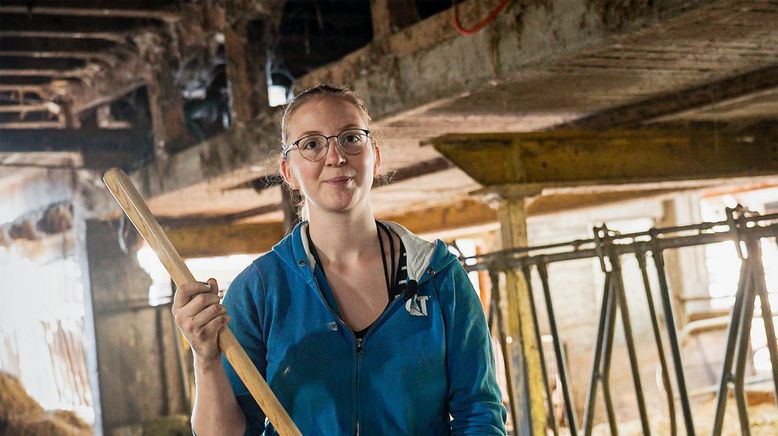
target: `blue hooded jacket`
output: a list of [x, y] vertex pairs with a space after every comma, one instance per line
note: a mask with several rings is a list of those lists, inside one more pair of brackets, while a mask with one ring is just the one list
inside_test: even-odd
[[[234, 280], [223, 301], [231, 315], [231, 329], [303, 435], [400, 435], [439, 435], [456, 434], [503, 435], [506, 416], [496, 378], [491, 342], [480, 302], [463, 268], [441, 240], [431, 243], [418, 237], [400, 225], [387, 222], [388, 226], [401, 237], [406, 250], [408, 279], [417, 284], [414, 295], [398, 296], [388, 306], [360, 341], [338, 315], [339, 311], [328, 305], [312, 271], [314, 263], [304, 234], [307, 223], [300, 224], [268, 253], [257, 259]], [[225, 358], [224, 363], [237, 399], [246, 416], [248, 434], [276, 434]]]

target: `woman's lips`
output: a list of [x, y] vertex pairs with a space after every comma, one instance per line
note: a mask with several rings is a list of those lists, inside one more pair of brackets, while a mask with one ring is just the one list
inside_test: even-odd
[[329, 179], [325, 180], [325, 184], [326, 183], [334, 185], [343, 185], [347, 183], [351, 180], [351, 177], [341, 176], [340, 177], [336, 177]]

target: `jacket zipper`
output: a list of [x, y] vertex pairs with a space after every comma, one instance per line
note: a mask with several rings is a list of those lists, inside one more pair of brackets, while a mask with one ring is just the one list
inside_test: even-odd
[[314, 278], [314, 283], [319, 296], [324, 305], [341, 325], [341, 327], [349, 331], [355, 339], [355, 346], [356, 350], [355, 357], [355, 385], [356, 389], [355, 396], [355, 435], [359, 436], [360, 432], [359, 427], [359, 370], [361, 358], [363, 351], [363, 341], [371, 332], [376, 324], [377, 324], [389, 313], [392, 306], [396, 304], [398, 300], [402, 300], [402, 298], [395, 298], [384, 310], [374, 322], [362, 338], [356, 338], [353, 332], [342, 319], [336, 313], [329, 305], [324, 297], [318, 282]]
[[359, 425], [359, 414], [360, 410], [359, 391], [359, 378], [361, 359], [363, 348], [362, 346], [363, 338], [355, 338], [356, 342], [356, 380], [355, 385], [356, 389], [355, 396], [355, 411], [356, 409], [355, 418], [355, 435], [359, 436], [360, 432]]

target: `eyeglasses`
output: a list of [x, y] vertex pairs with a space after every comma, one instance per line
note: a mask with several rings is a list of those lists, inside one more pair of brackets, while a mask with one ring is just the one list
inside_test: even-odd
[[290, 150], [296, 147], [304, 159], [311, 161], [318, 161], [325, 157], [328, 150], [330, 138], [336, 138], [336, 144], [339, 150], [348, 155], [356, 155], [362, 152], [370, 139], [370, 131], [365, 129], [348, 129], [339, 133], [338, 135], [328, 136], [317, 134], [305, 136], [290, 144], [283, 150], [282, 156], [285, 160]]

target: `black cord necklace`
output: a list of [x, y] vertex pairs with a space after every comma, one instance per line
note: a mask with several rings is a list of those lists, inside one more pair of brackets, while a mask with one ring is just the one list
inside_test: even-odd
[[[397, 266], [395, 260], [395, 247], [391, 232], [385, 225], [376, 220], [376, 230], [381, 253], [381, 257], [385, 281], [387, 292], [387, 296], [391, 294], [392, 283], [394, 283], [397, 277]], [[310, 235], [310, 225], [306, 230], [306, 234], [309, 247], [316, 263], [320, 266], [322, 273], [326, 279], [326, 272], [324, 266], [319, 257], [315, 246]], [[387, 266], [385, 246], [381, 234], [381, 229], [385, 231], [389, 242], [390, 255], [391, 263], [391, 267]]]

